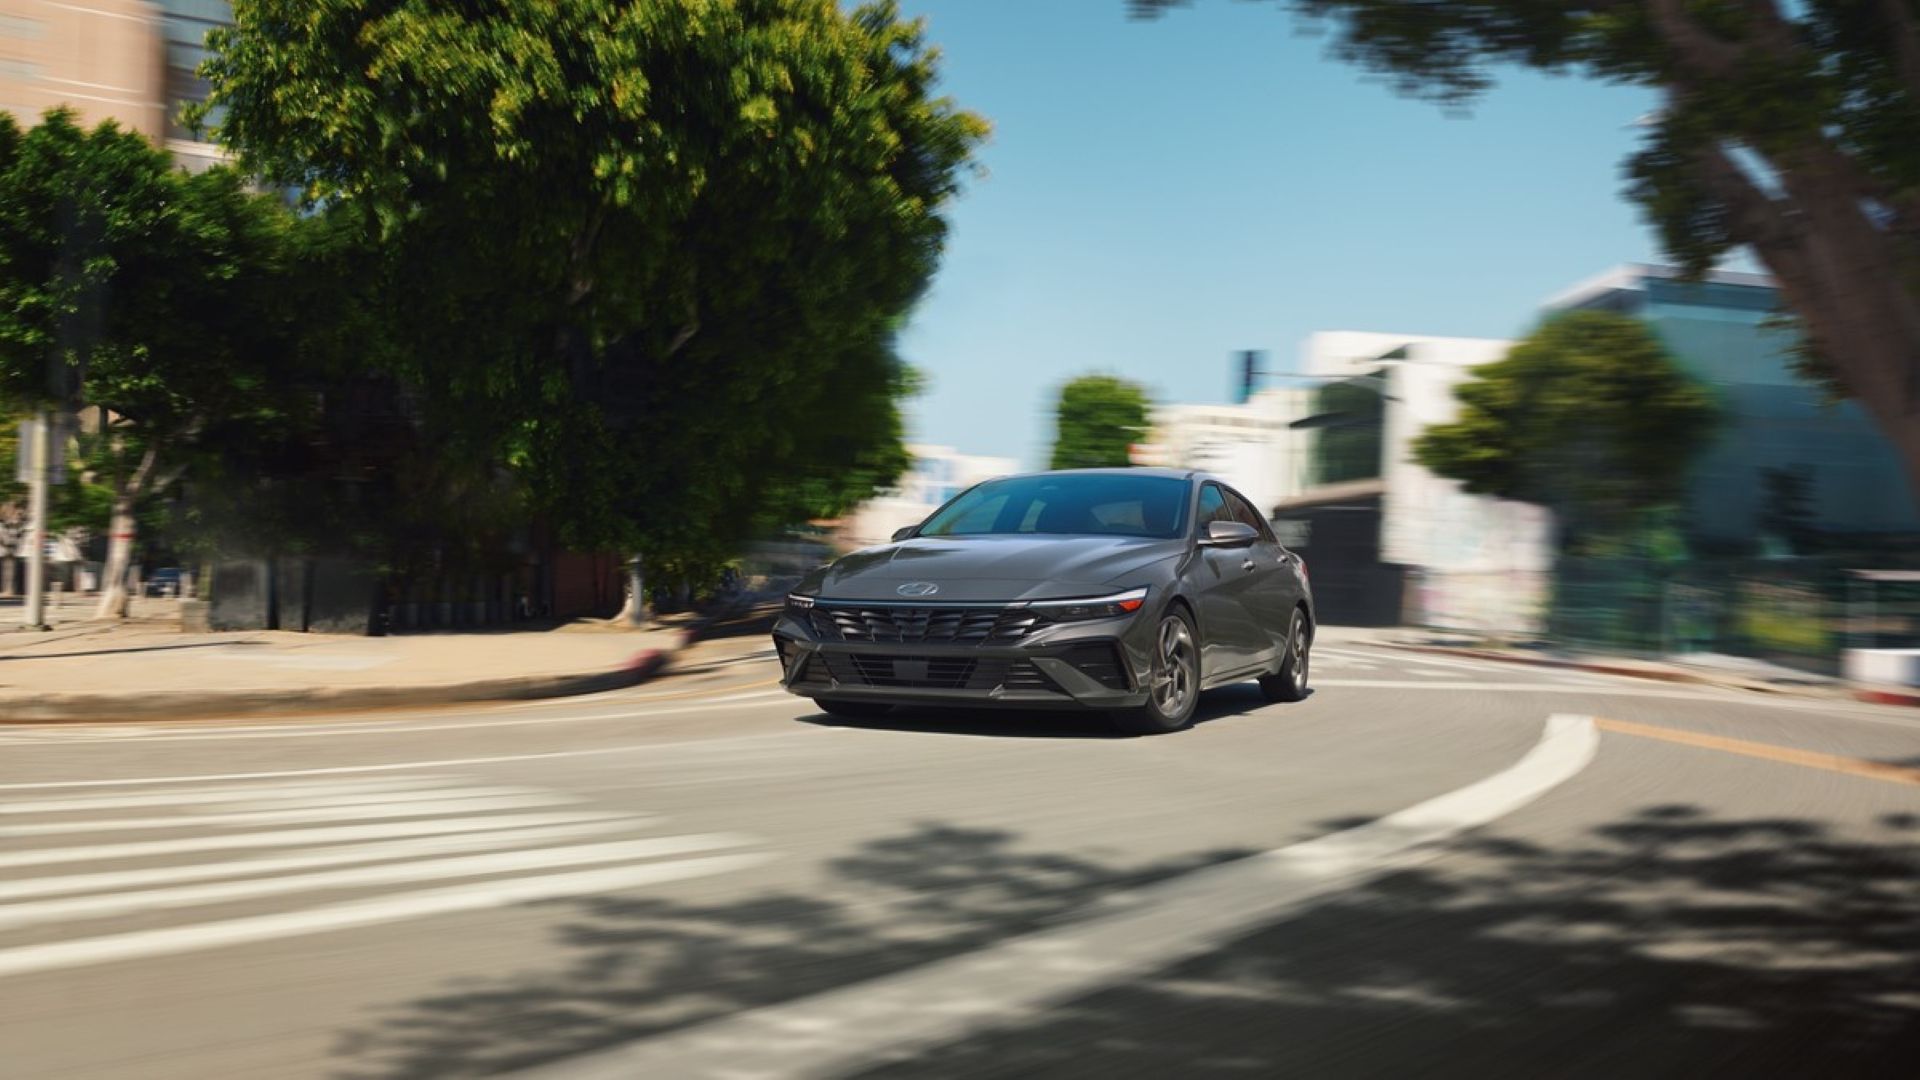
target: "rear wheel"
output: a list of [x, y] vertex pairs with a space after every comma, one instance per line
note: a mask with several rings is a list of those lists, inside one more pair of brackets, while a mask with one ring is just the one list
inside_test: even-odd
[[814, 703], [822, 711], [833, 716], [850, 719], [864, 719], [880, 717], [887, 714], [892, 706], [878, 702], [855, 701], [821, 698], [815, 698]]
[[1304, 612], [1296, 607], [1292, 615], [1288, 636], [1288, 645], [1278, 672], [1259, 678], [1259, 684], [1267, 700], [1274, 702], [1297, 702], [1307, 697], [1311, 638]]
[[1191, 722], [1199, 694], [1199, 651], [1191, 621], [1177, 606], [1163, 616], [1156, 632], [1154, 652], [1148, 682], [1148, 700], [1143, 706], [1114, 712], [1113, 721], [1120, 730], [1135, 734], [1161, 734], [1180, 730]]

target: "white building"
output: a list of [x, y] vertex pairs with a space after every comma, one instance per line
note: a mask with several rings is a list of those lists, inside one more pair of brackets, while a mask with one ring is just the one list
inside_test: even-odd
[[1290, 424], [1310, 411], [1311, 391], [1301, 387], [1287, 387], [1256, 392], [1245, 404], [1180, 404], [1155, 407], [1149, 441], [1135, 456], [1138, 463], [1203, 470], [1219, 476], [1262, 507], [1299, 493], [1306, 486], [1308, 439]]
[[[1316, 473], [1300, 494], [1274, 505], [1276, 518], [1297, 521], [1294, 532], [1336, 529], [1342, 550], [1315, 552], [1310, 534], [1302, 543], [1316, 570], [1345, 571], [1345, 555], [1388, 573], [1356, 568], [1351, 597], [1327, 596], [1321, 601], [1372, 611], [1371, 622], [1392, 618], [1380, 593], [1396, 575], [1402, 584], [1398, 622], [1494, 633], [1525, 633], [1535, 628], [1544, 608], [1552, 558], [1551, 518], [1541, 507], [1464, 493], [1457, 482], [1438, 477], [1413, 460], [1413, 441], [1429, 426], [1454, 420], [1459, 410], [1453, 391], [1476, 367], [1504, 357], [1510, 341], [1342, 331], [1315, 333], [1303, 344], [1302, 369], [1309, 375], [1383, 393], [1378, 416], [1377, 461], [1334, 484], [1314, 483], [1326, 477]], [[1316, 589], [1342, 584], [1316, 572]], [[1343, 422], [1332, 418], [1317, 430], [1331, 433]]]
[[896, 529], [917, 523], [966, 488], [984, 480], [1021, 471], [1015, 458], [966, 455], [945, 446], [909, 445], [914, 464], [895, 489], [867, 501], [841, 521], [835, 539], [845, 547], [857, 548], [887, 542]]

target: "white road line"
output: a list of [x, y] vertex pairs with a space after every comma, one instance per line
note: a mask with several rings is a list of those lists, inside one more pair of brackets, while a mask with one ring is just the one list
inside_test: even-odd
[[215, 922], [0, 949], [0, 977], [147, 958], [489, 908], [562, 897], [607, 892], [727, 872], [763, 863], [769, 856], [758, 854], [733, 854], [524, 878], [510, 878]]
[[[283, 799], [251, 797], [236, 799], [211, 798], [202, 800], [197, 804], [210, 810], [231, 811], [257, 811], [306, 809], [323, 810], [333, 807], [400, 805], [441, 800], [515, 796], [540, 793], [524, 787], [484, 786], [465, 786], [429, 789], [302, 796]], [[314, 815], [324, 818], [329, 814]]]
[[518, 828], [331, 847], [298, 854], [81, 874], [0, 882], [0, 902], [73, 893], [171, 885], [212, 879], [242, 877], [345, 864], [366, 863], [531, 846], [555, 840], [568, 840], [633, 829], [649, 822], [645, 819], [611, 817], [604, 820], [546, 827]]
[[571, 812], [389, 822], [369, 825], [292, 829], [267, 832], [206, 835], [173, 839], [0, 852], [0, 868], [163, 856], [197, 852], [272, 847], [284, 847], [434, 835], [447, 835], [514, 828], [618, 820], [638, 822], [658, 819], [650, 816], [587, 812]]
[[450, 858], [407, 861], [297, 875], [85, 896], [69, 896], [31, 903], [0, 905], [0, 930], [64, 921], [226, 902], [283, 894], [514, 873], [599, 863], [625, 862], [743, 847], [753, 843], [753, 838], [735, 834], [706, 834], [642, 839], [550, 848], [534, 848]]
[[800, 729], [751, 735], [673, 742], [651, 742], [620, 746], [372, 764], [218, 774], [194, 774], [114, 779], [47, 781], [0, 784], [0, 791], [25, 790], [66, 790], [111, 787], [124, 787], [324, 775], [343, 775], [586, 757], [603, 757], [614, 754], [643, 753], [654, 755], [689, 749], [702, 749], [739, 742], [796, 737], [806, 733]]
[[[360, 774], [636, 754], [658, 757], [680, 752], [703, 752], [740, 743], [803, 737], [825, 731], [853, 730], [797, 724], [793, 729], [707, 739], [655, 741], [579, 749], [251, 772], [0, 783], [0, 792], [70, 790]], [[1737, 704], [1749, 709], [1818, 712], [1825, 716], [1913, 731], [1920, 726], [1920, 718], [1907, 710], [1835, 700], [1771, 697], [1747, 692], [1641, 688], [1624, 679], [1601, 687], [1552, 683], [1448, 683], [1355, 679], [1314, 679], [1316, 688], [1415, 689], [1434, 691], [1480, 690], [1556, 694], [1580, 693], [1600, 697], [1628, 697]]]
[[510, 810], [575, 803], [579, 800], [561, 794], [527, 794], [512, 796], [467, 799], [453, 798], [435, 802], [394, 807], [376, 806], [351, 807], [317, 810], [280, 810], [242, 813], [162, 816], [158, 817], [10, 825], [0, 834], [0, 838], [130, 830], [199, 827], [226, 827], [286, 823], [326, 823], [335, 821], [419, 817], [497, 810]]
[[60, 813], [105, 809], [196, 804], [226, 797], [276, 799], [333, 794], [411, 791], [458, 782], [451, 778], [400, 777], [345, 781], [296, 781], [271, 784], [203, 787], [126, 795], [60, 798], [0, 805], [0, 814]]
[[708, 1077], [820, 1077], [841, 1075], [886, 1054], [952, 1040], [991, 1023], [1030, 1017], [1046, 1006], [1203, 953], [1251, 928], [1287, 916], [1326, 894], [1435, 856], [1439, 843], [1519, 809], [1578, 774], [1593, 759], [1599, 739], [1590, 717], [1552, 716], [1538, 744], [1516, 764], [1484, 780], [1362, 826], [1192, 874], [1137, 891], [1114, 913], [1024, 936], [966, 955], [785, 1004], [758, 1009], [688, 1031], [533, 1071], [542, 1080], [622, 1080], [639, 1076]]

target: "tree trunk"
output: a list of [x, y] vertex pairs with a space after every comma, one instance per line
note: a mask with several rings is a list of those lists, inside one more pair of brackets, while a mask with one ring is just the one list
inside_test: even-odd
[[1861, 207], [1868, 194], [1825, 146], [1814, 145], [1767, 160], [1785, 194], [1777, 199], [1754, 183], [1723, 148], [1715, 147], [1701, 156], [1702, 178], [1727, 206], [1729, 234], [1750, 247], [1775, 278], [1787, 307], [1799, 315], [1818, 352], [1832, 364], [1848, 395], [1858, 402], [1901, 457], [1911, 495], [1920, 503], [1920, 299], [1907, 285], [1913, 252], [1899, 232], [1875, 226]]
[[617, 619], [633, 626], [643, 626], [647, 621], [643, 559], [640, 554], [634, 554], [627, 564], [628, 576], [626, 601]]
[[128, 613], [131, 597], [128, 587], [136, 529], [133, 495], [123, 492], [114, 497], [110, 520], [109, 543], [101, 583], [102, 591], [94, 618], [124, 618]]
[[[153, 472], [156, 461], [156, 449], [149, 445], [132, 474], [116, 484], [110, 519], [108, 552], [103, 574], [101, 597], [94, 618], [124, 618], [128, 614], [130, 595], [127, 587], [137, 530], [135, 510]], [[155, 487], [164, 487], [169, 480], [162, 478]]]

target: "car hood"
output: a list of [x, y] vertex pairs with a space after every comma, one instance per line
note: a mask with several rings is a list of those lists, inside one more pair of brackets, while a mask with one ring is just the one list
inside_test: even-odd
[[[1186, 541], [1125, 537], [1087, 536], [977, 536], [962, 538], [918, 538], [853, 552], [807, 579], [801, 589], [823, 599], [882, 600], [924, 599], [929, 602], [1027, 600], [1082, 596], [1103, 587], [1128, 588], [1132, 583], [1115, 580], [1182, 553]], [[929, 583], [938, 589], [928, 596], [903, 596], [898, 588], [907, 583]]]

